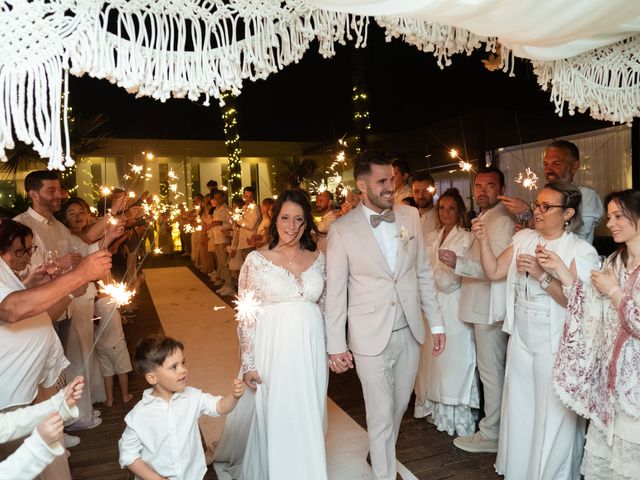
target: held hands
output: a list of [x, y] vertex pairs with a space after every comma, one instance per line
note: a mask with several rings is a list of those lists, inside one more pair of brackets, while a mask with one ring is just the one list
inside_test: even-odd
[[65, 387], [65, 399], [69, 408], [73, 408], [82, 396], [84, 385], [84, 378], [81, 376], [77, 376], [70, 384]]
[[434, 343], [432, 352], [432, 356], [436, 357], [442, 354], [445, 348], [446, 342], [446, 334], [440, 333], [438, 334], [433, 334], [433, 341]]
[[354, 368], [353, 357], [350, 351], [345, 352], [336, 354], [329, 354], [329, 367], [332, 372], [340, 374]]
[[243, 396], [244, 392], [244, 385], [243, 381], [237, 378], [233, 379], [232, 393], [233, 397], [237, 400], [238, 400]]
[[[244, 373], [243, 378], [244, 385], [245, 385], [253, 390], [257, 390], [257, 385], [263, 383], [257, 371], [255, 370], [251, 370]], [[235, 382], [234, 387], [235, 389]]]
[[524, 212], [529, 209], [529, 204], [520, 198], [500, 195], [497, 197], [511, 214], [516, 215]]
[[42, 439], [47, 445], [51, 445], [60, 440], [63, 432], [63, 422], [59, 413], [55, 412], [45, 418], [37, 427], [37, 431]]
[[440, 262], [444, 264], [453, 269], [457, 268], [456, 267], [457, 261], [457, 257], [456, 253], [450, 250], [444, 249], [438, 249], [438, 258]]
[[39, 286], [45, 284], [50, 281], [52, 278], [47, 271], [49, 265], [42, 264], [32, 269], [28, 276], [23, 281], [24, 285], [28, 288]]

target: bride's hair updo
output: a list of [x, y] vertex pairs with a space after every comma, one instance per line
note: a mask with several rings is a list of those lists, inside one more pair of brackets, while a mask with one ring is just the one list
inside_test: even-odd
[[302, 208], [304, 217], [304, 222], [303, 226], [304, 230], [300, 240], [301, 247], [310, 251], [315, 251], [317, 247], [315, 238], [319, 233], [312, 214], [312, 209], [310, 201], [306, 193], [301, 190], [286, 190], [279, 195], [274, 205], [272, 218], [269, 228], [269, 235], [272, 240], [269, 244], [269, 249], [275, 248], [279, 241], [279, 237], [277, 229], [277, 221], [283, 205], [287, 201], [295, 203]]

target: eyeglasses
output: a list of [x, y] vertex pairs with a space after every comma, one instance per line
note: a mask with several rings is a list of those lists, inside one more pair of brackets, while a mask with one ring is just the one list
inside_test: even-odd
[[22, 249], [17, 249], [14, 253], [16, 257], [23, 257], [26, 253], [30, 256], [32, 256], [37, 249], [37, 245], [34, 245], [27, 249], [21, 248]]
[[558, 205], [550, 204], [545, 202], [541, 203], [541, 204], [534, 201], [530, 203], [531, 211], [535, 211], [537, 207], [539, 209], [541, 213], [547, 213], [549, 209], [554, 208], [563, 208], [564, 210], [565, 206], [563, 205]]

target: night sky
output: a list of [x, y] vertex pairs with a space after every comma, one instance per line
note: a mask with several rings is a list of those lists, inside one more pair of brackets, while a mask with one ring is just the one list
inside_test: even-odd
[[[401, 132], [426, 124], [453, 118], [464, 113], [487, 109], [518, 110], [548, 116], [554, 112], [548, 94], [539, 90], [530, 64], [518, 61], [515, 79], [502, 72], [488, 72], [480, 61], [488, 55], [484, 52], [476, 52], [472, 56], [456, 55], [451, 66], [441, 71], [431, 53], [424, 53], [399, 40], [386, 43], [381, 28], [371, 24], [368, 48], [357, 50], [351, 45], [338, 46], [336, 55], [330, 59], [321, 58], [314, 43], [299, 64], [290, 65], [263, 81], [252, 82], [247, 80], [238, 101], [238, 115], [241, 140], [302, 141], [332, 142], [350, 130], [352, 124], [351, 89], [356, 55], [363, 65], [369, 94], [373, 133]], [[71, 101], [75, 111], [85, 115], [104, 113], [109, 119], [109, 129], [113, 136], [123, 138], [195, 139], [222, 140], [223, 132], [220, 110], [215, 101], [208, 108], [185, 99], [161, 102], [147, 98], [138, 99], [104, 80], [85, 78], [73, 78], [71, 84]]]

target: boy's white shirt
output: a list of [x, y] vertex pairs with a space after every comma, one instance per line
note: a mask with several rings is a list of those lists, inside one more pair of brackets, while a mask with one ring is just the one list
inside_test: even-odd
[[35, 405], [0, 414], [0, 443], [18, 439], [32, 432], [32, 433], [16, 451], [0, 463], [0, 480], [15, 480], [32, 479], [38, 475], [58, 456], [63, 454], [65, 450], [59, 442], [49, 445], [44, 442], [37, 429], [38, 424], [51, 413], [58, 411], [64, 422], [79, 416], [78, 407], [69, 408], [64, 396], [65, 392], [61, 391], [48, 400]]
[[186, 387], [183, 392], [176, 392], [168, 402], [153, 395], [151, 388], [144, 391], [142, 398], [125, 417], [126, 428], [119, 442], [119, 461], [122, 468], [126, 468], [139, 458], [160, 475], [172, 480], [193, 480], [202, 479], [206, 472], [206, 464], [198, 426], [198, 419], [201, 415], [218, 416], [217, 403], [224, 397], [211, 395], [193, 387]]

